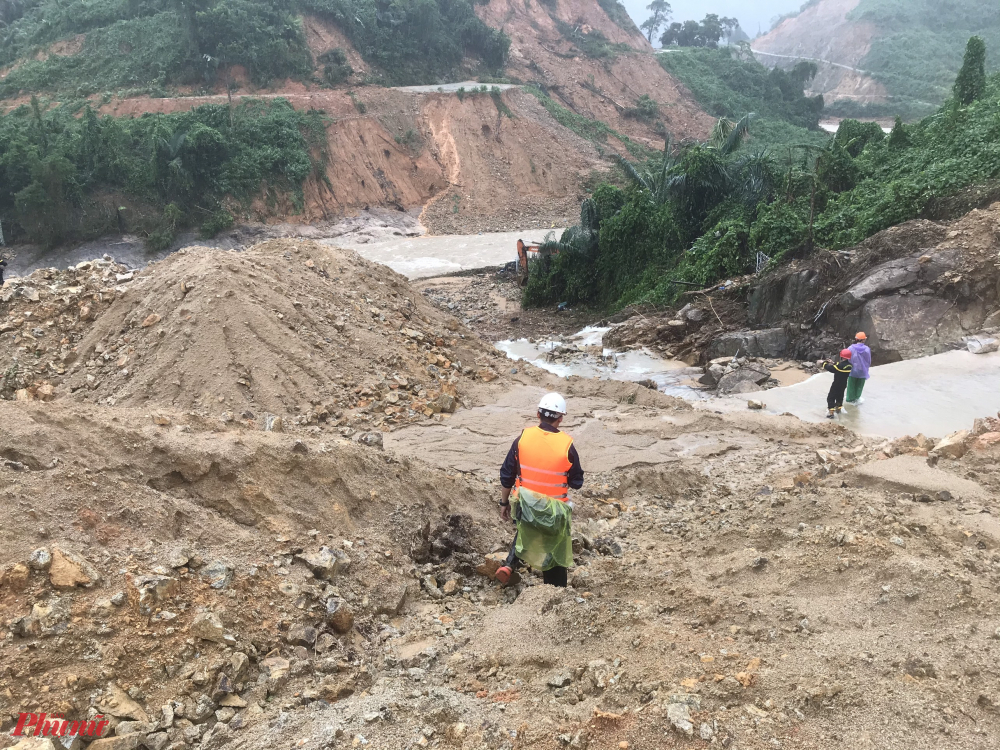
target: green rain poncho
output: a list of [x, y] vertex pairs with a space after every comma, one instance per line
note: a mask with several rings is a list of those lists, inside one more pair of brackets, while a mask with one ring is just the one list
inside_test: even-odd
[[517, 520], [517, 539], [515, 551], [519, 559], [535, 570], [544, 572], [556, 567], [571, 567], [573, 563], [571, 529], [572, 508], [569, 504], [527, 489], [521, 486], [514, 501], [514, 516]]

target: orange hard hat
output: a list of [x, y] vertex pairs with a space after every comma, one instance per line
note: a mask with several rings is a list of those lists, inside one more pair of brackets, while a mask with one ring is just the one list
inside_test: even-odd
[[867, 335], [863, 332], [859, 332], [855, 335], [856, 340], [860, 340], [862, 341], [867, 339]]
[[852, 357], [852, 353], [850, 349], [844, 349], [840, 352], [840, 356], [845, 359], [851, 359]]

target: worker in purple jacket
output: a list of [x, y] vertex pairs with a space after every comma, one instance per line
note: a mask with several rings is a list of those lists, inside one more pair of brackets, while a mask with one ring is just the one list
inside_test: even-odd
[[856, 342], [849, 348], [852, 354], [851, 359], [852, 370], [848, 381], [845, 402], [852, 405], [861, 405], [864, 401], [862, 394], [866, 381], [870, 377], [871, 355], [871, 349], [866, 345], [867, 335], [863, 332], [858, 332], [856, 336]]

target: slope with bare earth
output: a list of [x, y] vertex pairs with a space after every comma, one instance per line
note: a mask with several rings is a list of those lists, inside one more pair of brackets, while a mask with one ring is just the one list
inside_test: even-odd
[[822, 94], [828, 103], [844, 100], [864, 104], [886, 103], [888, 95], [885, 87], [859, 66], [871, 49], [872, 38], [879, 32], [874, 23], [866, 20], [850, 20], [847, 15], [858, 6], [860, 0], [821, 0], [806, 8], [800, 14], [784, 20], [767, 34], [753, 41], [752, 46], [761, 62], [770, 67], [790, 68], [801, 60], [816, 61], [819, 72], [810, 85], [810, 95]]
[[[488, 25], [505, 30], [512, 41], [507, 71], [509, 76], [540, 83], [562, 104], [577, 114], [606, 123], [619, 132], [656, 146], [661, 144], [663, 137], [654, 131], [653, 124], [625, 117], [625, 110], [635, 105], [640, 96], [648, 95], [660, 105], [660, 116], [668, 131], [678, 138], [701, 138], [708, 133], [712, 123], [681, 85], [660, 67], [648, 42], [634, 25], [626, 29], [615, 23], [597, 3], [586, 0], [562, 0], [526, 3], [516, 0], [492, 0], [476, 10]], [[600, 32], [613, 44], [627, 45], [628, 50], [606, 59], [590, 59], [561, 34], [559, 22], [586, 32]]]

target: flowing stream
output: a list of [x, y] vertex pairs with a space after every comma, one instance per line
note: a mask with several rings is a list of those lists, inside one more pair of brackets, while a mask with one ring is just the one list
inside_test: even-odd
[[690, 400], [702, 400], [708, 395], [691, 385], [691, 380], [701, 375], [701, 368], [691, 368], [681, 361], [664, 359], [645, 349], [617, 352], [602, 346], [603, 334], [610, 329], [590, 326], [574, 335], [560, 340], [530, 341], [526, 339], [509, 340], [497, 342], [496, 347], [513, 360], [523, 360], [562, 377], [574, 376], [636, 382], [646, 380], [654, 381], [661, 392]]

